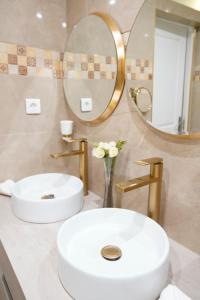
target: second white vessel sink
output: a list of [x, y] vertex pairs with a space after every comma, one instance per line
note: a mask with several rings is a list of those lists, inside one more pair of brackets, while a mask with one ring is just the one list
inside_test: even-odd
[[13, 213], [19, 218], [27, 222], [40, 223], [49, 223], [67, 219], [81, 210], [83, 206], [83, 182], [78, 178], [73, 176], [57, 173], [47, 173], [28, 177], [18, 181], [14, 187], [12, 192], [11, 205]]
[[167, 285], [169, 261], [169, 242], [166, 234], [160, 225], [149, 218], [133, 211], [121, 209], [109, 208], [103, 208], [80, 213], [65, 222], [61, 227], [58, 234], [57, 243], [59, 258], [58, 263], [59, 277], [64, 287], [73, 298], [78, 300], [156, 300], [162, 290]]

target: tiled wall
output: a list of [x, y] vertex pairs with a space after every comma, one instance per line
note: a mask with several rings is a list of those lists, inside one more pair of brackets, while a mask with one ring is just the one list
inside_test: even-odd
[[[61, 52], [36, 48], [22, 45], [0, 42], [0, 74], [14, 75], [31, 76], [62, 79], [62, 78], [77, 79], [77, 80], [84, 79], [90, 80], [91, 79], [99, 79], [114, 80], [116, 77], [116, 73], [117, 67], [116, 58], [111, 56], [104, 56], [96, 54], [90, 54], [90, 55], [82, 53], [65, 53], [65, 55]], [[144, 61], [144, 70], [148, 66], [148, 61]], [[143, 64], [141, 62], [140, 70], [142, 73]], [[64, 55], [64, 61], [62, 60]], [[138, 67], [138, 62], [136, 64]]]
[[[200, 253], [200, 239], [198, 238], [200, 225], [200, 203], [199, 199], [200, 191], [200, 173], [199, 169], [200, 163], [200, 141], [171, 141], [151, 131], [141, 120], [127, 96], [127, 89], [125, 88], [121, 101], [114, 113], [108, 120], [97, 126], [85, 126], [81, 129], [83, 133], [86, 133], [88, 138], [91, 143], [95, 141], [107, 141], [117, 139], [126, 139], [127, 143], [117, 160], [115, 168], [115, 182], [121, 181], [147, 174], [150, 168], [139, 166], [133, 162], [139, 159], [156, 156], [164, 157], [164, 175], [162, 195], [162, 222], [169, 236], [188, 247]], [[109, 5], [108, 1], [90, 0], [68, 0], [68, 30], [70, 31], [80, 18], [96, 11], [100, 11], [110, 14], [118, 23], [122, 32], [130, 31], [144, 0], [130, 0], [116, 1], [116, 5]], [[147, 208], [147, 198], [148, 188], [142, 188], [137, 190], [123, 194], [119, 193], [115, 194], [115, 205], [130, 209], [138, 210], [145, 213]], [[90, 188], [98, 194], [103, 195], [104, 189], [104, 173], [102, 160], [96, 159], [90, 156], [89, 163]], [[148, 48], [148, 37], [145, 41], [142, 51]], [[144, 54], [138, 54], [137, 58], [149, 58]], [[165, 9], [167, 4], [162, 4]], [[148, 21], [143, 19], [144, 23]], [[141, 33], [138, 38], [142, 37]]]
[[[115, 57], [98, 55], [99, 54], [90, 54], [90, 55], [82, 53], [65, 53], [65, 55], [61, 52], [41, 49], [22, 45], [0, 42], [0, 74], [30, 76], [34, 76], [59, 79], [63, 78], [76, 79], [78, 80], [83, 79], [99, 79], [114, 80], [116, 76], [117, 65]], [[152, 62], [148, 59], [126, 59], [126, 75], [128, 80], [152, 80], [153, 73], [152, 68]], [[195, 71], [195, 81], [199, 80], [199, 71]], [[63, 59], [63, 54], [64, 56], [64, 62]]]
[[117, 67], [116, 58], [111, 56], [106, 56], [95, 54], [76, 53], [72, 53], [66, 52], [64, 56], [63, 68], [64, 70], [64, 78], [74, 79], [78, 80], [82, 79], [89, 80], [93, 79], [96, 80], [101, 79], [112, 80], [116, 78], [116, 73]]
[[[110, 80], [116, 78], [117, 62], [115, 57], [98, 55], [96, 54], [90, 54], [90, 55], [82, 53], [75, 53], [77, 54], [69, 53], [65, 53], [64, 58], [63, 66], [64, 72], [64, 78], [75, 79], [79, 80], [80, 79], [103, 79]], [[152, 65], [152, 61], [148, 59], [126, 59], [126, 75], [128, 80], [152, 80], [153, 74]]]
[[[62, 22], [66, 21], [66, 0], [22, 0], [18, 1], [12, 0], [1, 0], [0, 3], [0, 42], [15, 43], [21, 45], [27, 45], [27, 46], [58, 51], [63, 51], [66, 39], [66, 28], [62, 28]], [[43, 17], [41, 20], [36, 17], [36, 12], [40, 12]]]
[[[67, 33], [67, 29], [62, 27], [62, 22], [66, 20], [66, 0], [48, 0], [14, 1], [0, 0], [0, 59], [1, 63], [0, 86], [0, 181], [10, 178], [16, 180], [33, 174], [47, 172], [67, 172], [78, 175], [78, 159], [65, 159], [55, 160], [51, 159], [49, 154], [53, 152], [62, 151], [66, 149], [66, 145], [61, 141], [59, 129], [59, 121], [62, 119], [71, 119], [72, 117], [67, 107], [63, 92], [62, 80], [57, 80], [60, 76], [60, 54], [64, 49]], [[42, 111], [40, 115], [27, 115], [25, 111], [25, 98], [39, 98], [41, 101], [41, 107]], [[43, 19], [36, 18], [36, 12], [42, 12]], [[76, 123], [81, 129], [81, 124]]]
[[4, 43], [0, 42], [0, 74], [16, 75], [31, 76], [36, 76], [50, 78], [62, 78], [62, 53], [55, 51], [47, 50], [36, 48], [15, 44], [8, 43]]
[[147, 59], [132, 59], [128, 58], [126, 61], [126, 76], [128, 80], [152, 80], [153, 75], [152, 62], [151, 60]]

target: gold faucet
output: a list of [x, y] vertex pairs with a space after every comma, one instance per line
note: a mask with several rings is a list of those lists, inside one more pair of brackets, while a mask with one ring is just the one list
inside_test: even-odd
[[150, 164], [150, 174], [148, 175], [143, 176], [124, 182], [118, 183], [116, 186], [118, 191], [123, 192], [127, 192], [144, 186], [149, 185], [148, 207], [148, 216], [154, 220], [159, 223], [160, 211], [161, 189], [162, 185], [163, 163], [163, 159], [158, 157], [154, 157], [152, 158], [136, 161], [137, 164], [145, 166]]
[[55, 159], [57, 159], [61, 157], [76, 156], [80, 156], [79, 168], [80, 172], [80, 178], [83, 182], [84, 186], [84, 195], [88, 195], [88, 182], [89, 184], [88, 175], [88, 144], [87, 139], [83, 138], [78, 139], [74, 139], [70, 137], [63, 137], [63, 140], [69, 143], [79, 142], [79, 150], [66, 151], [66, 152], [50, 154], [51, 157]]

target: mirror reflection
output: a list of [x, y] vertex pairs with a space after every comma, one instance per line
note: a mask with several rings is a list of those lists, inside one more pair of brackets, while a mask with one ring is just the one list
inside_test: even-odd
[[[116, 45], [117, 46], [121, 46], [121, 52], [124, 56], [124, 49], [122, 46], [122, 38], [117, 28], [117, 26], [109, 16], [99, 13], [92, 15], [90, 15], [80, 20], [78, 24], [74, 26], [68, 40], [66, 50], [64, 54], [64, 61], [63, 65], [64, 71], [64, 88], [67, 101], [71, 109], [77, 117], [83, 121], [97, 123], [108, 117], [115, 108], [119, 101], [123, 85], [124, 79], [121, 77], [120, 84], [116, 84], [119, 80], [118, 73], [119, 72], [124, 74], [124, 64], [122, 69], [122, 64], [119, 65]], [[109, 25], [113, 28], [118, 35], [118, 40], [116, 41]], [[118, 87], [118, 97], [115, 96], [115, 91]], [[122, 59], [124, 63], [124, 57]]]
[[[146, 0], [138, 16], [130, 34], [127, 50], [126, 72], [127, 78], [127, 85], [130, 97], [133, 99], [141, 116], [152, 126], [164, 132], [174, 134], [185, 135], [200, 132], [200, 31], [200, 12], [176, 2], [168, 0]], [[143, 93], [137, 91], [143, 86], [147, 92]], [[149, 105], [152, 101], [151, 110]]]

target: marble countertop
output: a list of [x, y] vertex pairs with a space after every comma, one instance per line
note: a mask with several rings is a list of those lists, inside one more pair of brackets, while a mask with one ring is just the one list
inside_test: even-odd
[[[2, 196], [0, 196], [0, 239], [2, 242], [21, 287], [27, 300], [73, 300], [66, 292], [59, 281], [57, 270], [57, 261], [56, 238], [58, 230], [63, 222], [48, 224], [34, 224], [21, 221], [12, 214], [10, 207], [10, 198]], [[179, 244], [174, 241], [170, 240], [171, 248], [171, 277], [172, 283], [176, 284], [181, 290], [189, 295], [194, 300], [200, 300], [200, 256]], [[101, 207], [101, 199], [91, 192], [85, 199], [84, 210]]]

